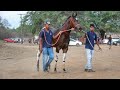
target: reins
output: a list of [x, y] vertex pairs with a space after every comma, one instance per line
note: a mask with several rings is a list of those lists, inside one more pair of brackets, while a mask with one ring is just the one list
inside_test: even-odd
[[71, 30], [65, 30], [60, 34], [59, 34], [58, 38], [54, 44], [52, 44], [48, 43], [47, 38], [46, 40], [45, 30], [44, 33], [45, 41], [48, 45], [53, 46], [57, 44], [60, 38], [61, 34], [65, 32], [69, 31]]

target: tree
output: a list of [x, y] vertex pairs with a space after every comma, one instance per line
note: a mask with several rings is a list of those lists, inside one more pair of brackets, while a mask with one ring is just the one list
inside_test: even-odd
[[[24, 29], [24, 33], [32, 33], [33, 35], [38, 34], [43, 26], [44, 21], [45, 19], [49, 19], [51, 21], [52, 25], [52, 27], [56, 28], [60, 28], [65, 21], [68, 17], [69, 16], [74, 12], [77, 12], [78, 16], [77, 16], [79, 23], [80, 21], [81, 26], [83, 26], [86, 31], [89, 29], [90, 22], [91, 23], [97, 24], [96, 25], [100, 28], [95, 30], [98, 32], [99, 32], [99, 29], [102, 29], [107, 32], [120, 32], [120, 11], [28, 11], [26, 15], [23, 18]], [[76, 33], [77, 36], [83, 34], [80, 34]]]

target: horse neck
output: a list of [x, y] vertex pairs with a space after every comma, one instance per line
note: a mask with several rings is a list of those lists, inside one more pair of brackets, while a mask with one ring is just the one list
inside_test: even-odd
[[61, 28], [57, 29], [55, 33], [53, 34], [55, 35], [59, 33], [61, 31], [68, 30], [72, 28], [72, 26], [68, 23], [71, 21], [67, 20], [63, 25]]
[[68, 30], [71, 29], [70, 26], [64, 27], [66, 26], [64, 26], [60, 28], [55, 31], [54, 35], [58, 34], [60, 31]]

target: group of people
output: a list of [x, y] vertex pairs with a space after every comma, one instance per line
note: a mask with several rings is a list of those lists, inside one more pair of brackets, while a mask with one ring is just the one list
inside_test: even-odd
[[[43, 55], [42, 59], [43, 65], [43, 70], [44, 72], [48, 71], [48, 67], [49, 67], [54, 58], [54, 56], [53, 47], [50, 45], [48, 44], [52, 44], [52, 40], [54, 37], [54, 39], [58, 37], [58, 35], [62, 33], [62, 31], [60, 31], [55, 37], [53, 34], [50, 28], [49, 29], [50, 25], [50, 21], [45, 21], [44, 26], [40, 32], [39, 35], [40, 46], [39, 44], [40, 47], [38, 48], [42, 51]], [[84, 38], [86, 38], [85, 48], [86, 52], [87, 62], [85, 66], [85, 72], [95, 72], [93, 69], [92, 64], [92, 60], [94, 53], [94, 41], [96, 41], [96, 43], [101, 51], [101, 46], [100, 48], [99, 43], [97, 39], [97, 34], [94, 32], [95, 28], [94, 24], [90, 24], [90, 30], [85, 34]], [[74, 28], [71, 28], [71, 30], [74, 30]], [[46, 41], [47, 39], [48, 43]]]

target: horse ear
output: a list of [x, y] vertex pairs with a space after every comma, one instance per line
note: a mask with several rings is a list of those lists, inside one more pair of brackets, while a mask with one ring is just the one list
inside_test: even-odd
[[77, 13], [73, 13], [72, 16], [75, 17], [77, 16]]

